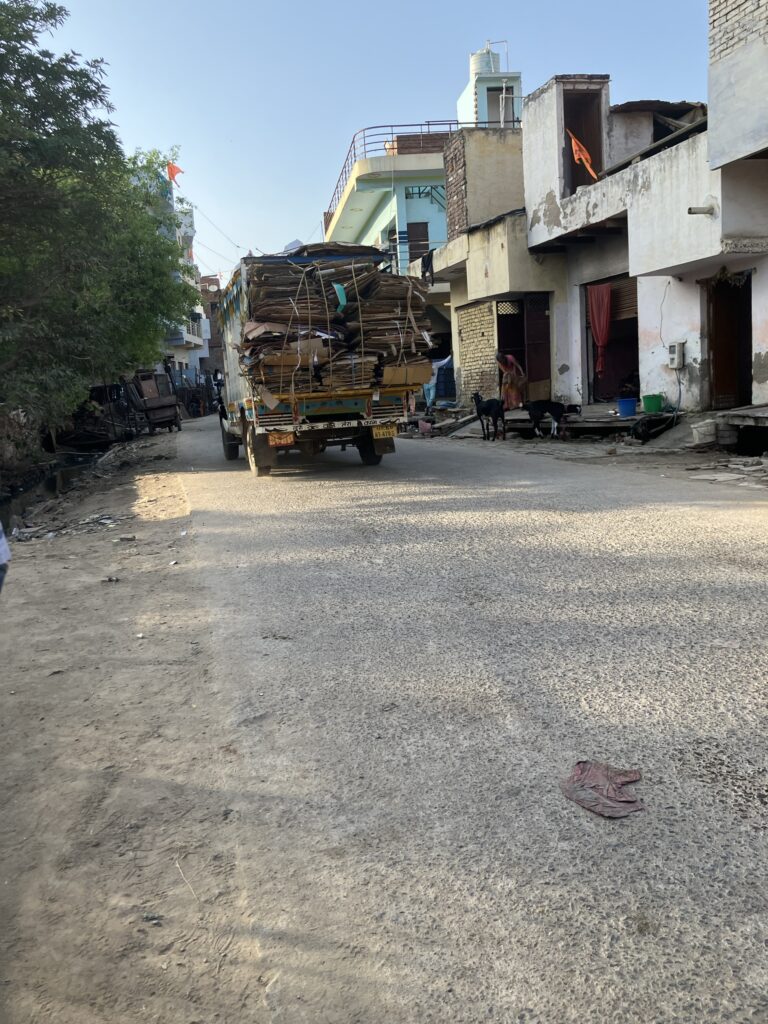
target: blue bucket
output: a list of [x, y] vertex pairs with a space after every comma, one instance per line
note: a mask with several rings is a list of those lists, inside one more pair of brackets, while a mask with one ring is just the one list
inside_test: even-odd
[[617, 400], [617, 406], [619, 417], [632, 417], [636, 415], [637, 405], [637, 399], [633, 398], [621, 398]]

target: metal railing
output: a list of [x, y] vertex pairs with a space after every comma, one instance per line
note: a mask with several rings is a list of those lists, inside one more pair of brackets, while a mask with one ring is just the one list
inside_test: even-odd
[[405, 186], [405, 199], [420, 199], [425, 198], [442, 210], [446, 210], [446, 193], [444, 185], [429, 185], [425, 186]]
[[[371, 126], [360, 130], [353, 137], [328, 208], [324, 215], [324, 227], [327, 228], [338, 206], [345, 188], [351, 176], [355, 163], [360, 160], [380, 156], [414, 155], [420, 153], [441, 153], [451, 134], [463, 128], [500, 128], [499, 122], [466, 123], [455, 120], [445, 120], [408, 124]], [[520, 128], [520, 121], [516, 120], [504, 126], [511, 128]]]

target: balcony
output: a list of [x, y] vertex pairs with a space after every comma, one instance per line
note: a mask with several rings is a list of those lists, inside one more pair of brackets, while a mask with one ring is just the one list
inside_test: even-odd
[[[353, 137], [329, 205], [324, 215], [324, 226], [327, 230], [341, 202], [346, 188], [354, 173], [355, 167], [359, 162], [379, 158], [417, 157], [427, 154], [441, 155], [450, 135], [463, 126], [457, 121], [429, 121], [416, 124], [382, 125], [367, 127], [357, 132]], [[387, 168], [378, 162], [374, 174], [383, 174]], [[435, 161], [435, 168], [443, 166], [440, 159]], [[395, 173], [395, 164], [389, 169]]]
[[202, 348], [205, 341], [200, 323], [191, 320], [187, 320], [177, 325], [171, 330], [166, 338], [166, 345], [176, 347], [181, 347], [187, 349], [193, 349]]

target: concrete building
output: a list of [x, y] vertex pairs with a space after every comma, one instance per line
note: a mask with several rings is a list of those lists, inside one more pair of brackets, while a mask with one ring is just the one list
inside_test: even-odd
[[422, 124], [381, 126], [362, 129], [354, 135], [329, 207], [324, 216], [326, 240], [374, 245], [391, 253], [394, 271], [403, 273], [411, 261], [418, 259], [429, 250], [445, 243], [445, 181], [443, 161], [443, 148], [454, 126], [452, 122], [429, 122]]
[[522, 109], [522, 82], [520, 73], [501, 69], [500, 54], [491, 49], [492, 43], [487, 41], [485, 48], [470, 55], [470, 73], [469, 80], [457, 103], [457, 121], [460, 126], [483, 126], [504, 128], [519, 125]]
[[203, 275], [200, 280], [201, 299], [205, 317], [208, 322], [209, 328], [208, 357], [201, 361], [203, 370], [213, 373], [217, 371], [223, 374], [224, 369], [223, 354], [223, 334], [219, 317], [219, 311], [221, 299], [221, 286], [219, 277], [215, 275]]
[[[205, 360], [209, 357], [210, 323], [201, 301], [190, 309], [188, 319], [176, 325], [169, 331], [164, 343], [164, 362], [181, 377], [194, 383], [199, 374], [205, 367]], [[200, 286], [200, 274], [194, 262], [193, 244], [195, 233], [194, 215], [191, 209], [176, 210], [179, 223], [177, 230], [177, 239], [182, 251], [182, 263], [198, 287]]]
[[[721, 409], [768, 402], [768, 121], [765, 92], [755, 86], [768, 76], [768, 0], [710, 0], [710, 121], [703, 103], [640, 101], [611, 107], [607, 75], [558, 75], [524, 100], [522, 133], [509, 129], [460, 131], [446, 150], [448, 244], [433, 256], [436, 277], [449, 283], [457, 382], [464, 402], [473, 389], [495, 394], [499, 382], [492, 354], [499, 348], [516, 352], [528, 370], [530, 397], [553, 397], [585, 403], [659, 393], [685, 409]], [[592, 325], [598, 295], [607, 301]], [[588, 161], [574, 159], [586, 150]]]
[[498, 349], [513, 353], [528, 370], [530, 398], [548, 398], [552, 392], [551, 338], [564, 331], [566, 299], [564, 261], [557, 255], [533, 258], [528, 251], [524, 197], [522, 137], [519, 127], [501, 129], [469, 128], [457, 132], [446, 149], [448, 244], [432, 256], [435, 276], [449, 285], [455, 375], [460, 399], [469, 405], [469, 395], [476, 390], [488, 397], [497, 393], [499, 381], [494, 355]]
[[[446, 210], [446, 181], [467, 182], [466, 161], [473, 167], [486, 158], [490, 166], [500, 167], [500, 147], [518, 125], [522, 106], [521, 74], [501, 69], [500, 55], [488, 45], [469, 57], [469, 81], [457, 104], [457, 119], [405, 125], [377, 126], [363, 129], [354, 136], [324, 220], [326, 240], [375, 245], [391, 253], [393, 272], [421, 274], [421, 258], [444, 245], [449, 237]], [[430, 311], [439, 356], [450, 354], [449, 287], [442, 281], [433, 281], [429, 293]], [[453, 202], [453, 216], [459, 224], [484, 215], [491, 208], [483, 190], [477, 189], [467, 194], [463, 206]], [[484, 151], [471, 147], [465, 154], [462, 129], [483, 124], [491, 129]], [[499, 181], [499, 196], [514, 194]]]
[[429, 251], [445, 244], [447, 239], [445, 192], [446, 179], [443, 152], [452, 135], [461, 127], [481, 124], [501, 127], [518, 125], [522, 106], [521, 78], [518, 72], [500, 71], [500, 55], [490, 49], [490, 44], [471, 56], [469, 81], [457, 104], [457, 120], [432, 121], [419, 124], [376, 126], [363, 129], [354, 136], [324, 219], [326, 240], [376, 245], [391, 252], [395, 272], [406, 272], [407, 266]]

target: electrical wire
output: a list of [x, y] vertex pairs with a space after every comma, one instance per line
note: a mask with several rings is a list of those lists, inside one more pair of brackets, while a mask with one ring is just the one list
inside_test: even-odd
[[679, 413], [681, 404], [682, 390], [682, 382], [679, 368], [675, 370], [678, 384], [678, 397], [677, 406], [675, 410], [674, 415], [673, 426], [675, 426], [677, 421], [677, 417]]
[[314, 226], [311, 230], [311, 233], [305, 239], [303, 244], [308, 244], [311, 242], [318, 230], [318, 228], [323, 228], [323, 221], [319, 220]]
[[[178, 197], [196, 211], [237, 250], [246, 251], [245, 247], [237, 243], [201, 209], [199, 205], [193, 202], [188, 198], [179, 192]], [[198, 242], [198, 244], [224, 259], [230, 259], [203, 243]], [[256, 245], [252, 245], [251, 249], [262, 255], [266, 255], [266, 253]]]
[[[200, 206], [179, 193], [179, 198], [186, 202], [190, 207], [196, 211], [228, 241], [235, 249], [245, 251], [245, 247], [236, 242], [202, 210]], [[265, 255], [264, 251], [254, 244], [251, 248], [263, 255]]]
[[203, 267], [203, 268], [208, 270], [210, 274], [215, 276], [219, 276], [219, 271], [216, 270], [201, 257], [197, 254], [194, 262], [199, 262]]
[[237, 249], [244, 249], [245, 247], [235, 242], [203, 211], [201, 209], [198, 205], [192, 204], [194, 209], [201, 214], [206, 221], [212, 226], [232, 245]]
[[659, 327], [659, 339], [663, 347], [667, 347], [663, 339], [662, 331], [663, 329], [663, 309], [668, 290], [671, 285], [671, 279], [668, 279], [666, 283], [660, 306]]
[[[202, 246], [203, 248], [225, 260], [231, 261], [231, 257], [223, 254], [198, 240], [194, 243], [198, 246]], [[237, 259], [239, 262], [239, 255]]]

